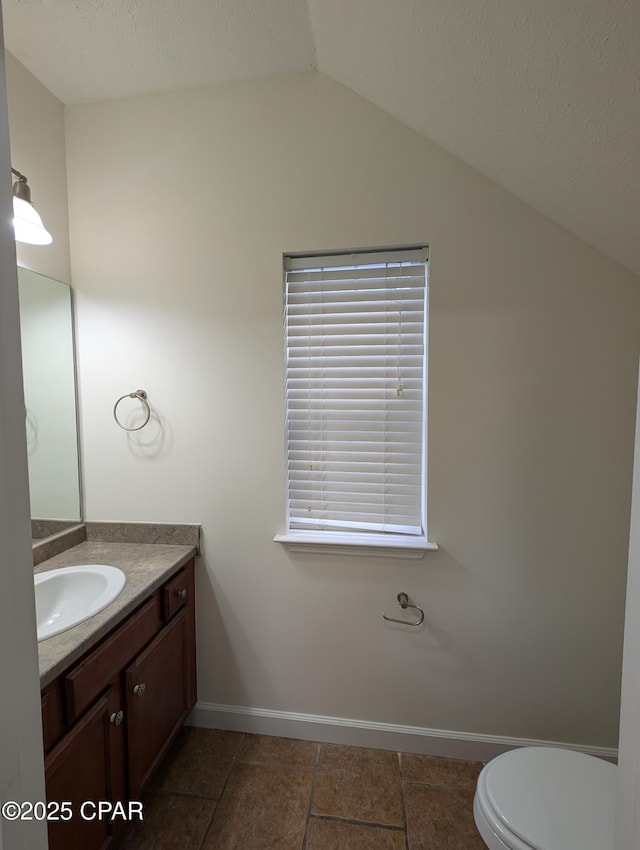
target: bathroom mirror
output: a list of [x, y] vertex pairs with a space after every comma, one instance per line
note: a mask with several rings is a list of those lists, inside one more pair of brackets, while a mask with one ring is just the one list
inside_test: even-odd
[[71, 286], [18, 266], [18, 277], [27, 442], [33, 542], [81, 522], [81, 510], [75, 370]]

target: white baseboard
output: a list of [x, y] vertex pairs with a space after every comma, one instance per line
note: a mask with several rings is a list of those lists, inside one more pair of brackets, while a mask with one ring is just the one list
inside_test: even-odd
[[555, 746], [579, 751], [611, 761], [617, 761], [617, 749], [576, 745], [567, 743], [479, 734], [373, 722], [368, 721], [202, 702], [197, 702], [187, 722], [193, 726], [316, 741], [453, 758], [486, 761], [510, 749], [525, 746]]

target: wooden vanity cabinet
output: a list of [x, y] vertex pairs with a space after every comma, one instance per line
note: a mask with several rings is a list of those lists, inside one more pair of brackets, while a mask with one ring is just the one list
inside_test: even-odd
[[129, 764], [129, 790], [131, 799], [137, 799], [181, 727], [195, 702], [195, 640], [193, 571], [183, 570], [163, 588], [163, 606], [165, 620], [169, 622], [140, 655], [125, 670], [125, 714], [127, 721]]
[[126, 824], [126, 820], [103, 818], [83, 819], [79, 811], [83, 802], [91, 801], [85, 812], [91, 816], [96, 810], [90, 803], [139, 800], [142, 791], [182, 726], [196, 699], [195, 654], [195, 603], [193, 565], [191, 560], [121, 623], [82, 659], [47, 687], [42, 694], [43, 724], [47, 802], [70, 802], [74, 818], [48, 822], [50, 850], [100, 850], [107, 847]]

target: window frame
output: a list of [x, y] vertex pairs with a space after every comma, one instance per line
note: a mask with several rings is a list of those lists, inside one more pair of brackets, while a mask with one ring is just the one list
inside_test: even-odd
[[421, 508], [422, 532], [417, 534], [406, 534], [394, 532], [321, 529], [291, 529], [290, 492], [291, 482], [288, 465], [288, 409], [285, 395], [285, 531], [275, 535], [274, 540], [285, 545], [291, 550], [308, 552], [389, 556], [405, 558], [422, 558], [427, 551], [439, 549], [437, 544], [429, 540], [427, 529], [428, 380], [429, 310], [429, 249], [427, 244], [406, 246], [317, 252], [286, 252], [282, 258], [283, 299], [284, 309], [284, 360], [283, 364], [285, 385], [287, 380], [287, 311], [288, 307], [287, 264], [291, 261], [337, 258], [349, 256], [358, 258], [362, 267], [373, 256], [388, 256], [403, 252], [407, 255], [421, 251], [424, 267], [424, 325], [423, 329], [424, 365], [422, 376], [422, 430], [420, 471], [421, 483]]

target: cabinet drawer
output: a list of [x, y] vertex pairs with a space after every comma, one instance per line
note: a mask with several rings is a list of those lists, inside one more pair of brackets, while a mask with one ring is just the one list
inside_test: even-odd
[[65, 677], [67, 720], [71, 724], [104, 689], [111, 679], [119, 673], [140, 650], [155, 636], [162, 624], [160, 598], [160, 594], [157, 592], [135, 612], [108, 638]]
[[189, 598], [192, 591], [189, 573], [186, 567], [179, 571], [173, 579], [166, 583], [163, 589], [164, 600], [163, 598], [164, 616], [165, 622], [172, 618], [176, 612], [187, 605], [190, 600]]

